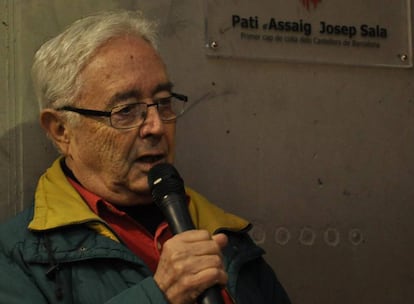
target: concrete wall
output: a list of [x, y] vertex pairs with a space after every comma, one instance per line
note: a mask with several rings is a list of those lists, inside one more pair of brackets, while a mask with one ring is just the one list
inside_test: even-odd
[[38, 177], [56, 156], [54, 149], [44, 136], [37, 123], [37, 107], [31, 87], [29, 73], [31, 57], [44, 40], [53, 36], [74, 20], [97, 10], [120, 7], [145, 10], [148, 15], [162, 19], [162, 53], [177, 91], [188, 94], [192, 101], [190, 111], [178, 122], [177, 166], [188, 185], [198, 190], [221, 207], [245, 217], [256, 224], [251, 236], [267, 250], [267, 257], [295, 303], [341, 304], [356, 303], [411, 303], [414, 299], [414, 244], [413, 204], [414, 198], [414, 97], [413, 69], [360, 67], [247, 60], [207, 58], [204, 49], [204, 5], [202, 0], [121, 1], [41, 0], [0, 0], [0, 90], [1, 94], [0, 129], [0, 194], [1, 220], [14, 214], [30, 203]]

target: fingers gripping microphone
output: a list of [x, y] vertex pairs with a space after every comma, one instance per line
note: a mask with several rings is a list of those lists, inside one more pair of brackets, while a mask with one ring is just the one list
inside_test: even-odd
[[[154, 166], [148, 173], [148, 183], [151, 190], [152, 196], [155, 203], [161, 210], [166, 218], [166, 219], [173, 234], [177, 234], [189, 230], [196, 229], [189, 214], [183, 180], [176, 169], [170, 164], [165, 163]], [[215, 285], [205, 290], [198, 298], [198, 303], [203, 304], [225, 304], [221, 295], [219, 286]]]

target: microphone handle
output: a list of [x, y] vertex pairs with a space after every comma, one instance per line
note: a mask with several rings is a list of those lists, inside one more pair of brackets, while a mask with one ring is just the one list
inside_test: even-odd
[[175, 193], [171, 193], [167, 195], [159, 202], [157, 204], [163, 213], [168, 223], [172, 233], [175, 235], [183, 232], [189, 230], [195, 229], [194, 224], [190, 216], [184, 197]]
[[224, 304], [224, 302], [223, 298], [221, 294], [221, 289], [219, 285], [214, 285], [205, 290], [198, 298], [198, 303], [201, 304]]
[[[186, 231], [195, 229], [194, 223], [191, 218], [186, 205], [185, 200], [182, 196], [175, 193], [172, 193], [165, 196], [159, 204], [157, 204], [162, 211], [167, 220], [168, 223], [171, 230], [174, 235]], [[205, 290], [197, 299], [199, 304], [224, 304], [223, 296], [222, 298], [221, 293], [221, 289], [219, 285], [215, 285]]]

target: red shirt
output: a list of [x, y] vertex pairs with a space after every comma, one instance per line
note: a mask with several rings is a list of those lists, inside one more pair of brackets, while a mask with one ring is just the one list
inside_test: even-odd
[[[92, 211], [105, 221], [116, 233], [123, 242], [133, 253], [141, 258], [151, 270], [154, 274], [156, 270], [164, 242], [171, 238], [172, 234], [165, 220], [156, 229], [154, 236], [150, 233], [140, 224], [125, 212], [118, 209], [113, 205], [105, 201], [101, 198], [88, 190], [70, 178], [68, 178], [69, 182], [79, 193], [90, 207]], [[225, 289], [221, 289], [225, 304], [232, 304], [233, 302]]]

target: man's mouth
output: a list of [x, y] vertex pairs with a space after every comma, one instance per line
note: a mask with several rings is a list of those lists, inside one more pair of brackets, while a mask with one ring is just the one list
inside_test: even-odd
[[139, 157], [137, 161], [140, 163], [144, 163], [149, 164], [155, 163], [160, 161], [165, 158], [163, 154], [158, 154], [156, 155], [146, 155]]

